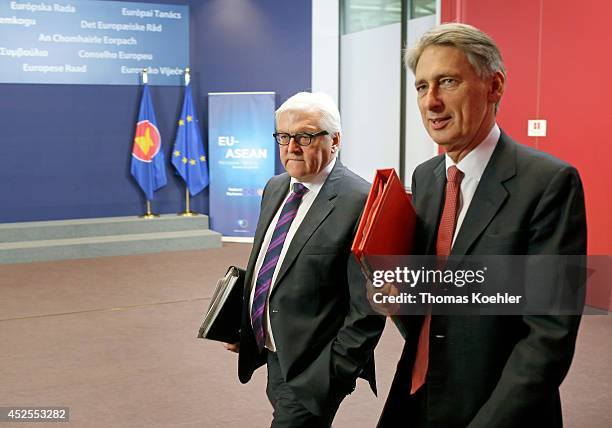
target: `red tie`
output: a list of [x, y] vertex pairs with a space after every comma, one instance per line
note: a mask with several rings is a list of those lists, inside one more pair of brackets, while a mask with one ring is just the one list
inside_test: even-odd
[[[436, 246], [436, 254], [439, 256], [446, 256], [450, 255], [454, 233], [456, 227], [460, 201], [460, 187], [461, 181], [464, 175], [455, 165], [448, 168], [447, 175], [446, 193], [444, 207], [438, 230]], [[429, 311], [424, 319], [418, 342], [415, 362], [412, 373], [412, 383], [411, 394], [414, 394], [425, 382], [428, 367], [429, 339], [431, 315]]]

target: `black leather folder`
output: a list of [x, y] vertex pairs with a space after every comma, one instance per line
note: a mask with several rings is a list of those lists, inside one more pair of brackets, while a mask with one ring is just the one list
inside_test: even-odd
[[239, 341], [240, 335], [240, 329], [243, 305], [243, 298], [245, 271], [235, 266], [230, 266], [225, 276], [219, 279], [216, 286], [208, 308], [205, 314], [203, 322], [199, 330], [198, 337], [207, 339], [229, 343], [235, 343]]

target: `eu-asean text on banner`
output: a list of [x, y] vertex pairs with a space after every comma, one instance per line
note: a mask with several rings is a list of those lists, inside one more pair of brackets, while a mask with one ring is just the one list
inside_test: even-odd
[[153, 200], [155, 191], [166, 185], [167, 182], [161, 136], [158, 129], [148, 84], [144, 84], [137, 125], [133, 144], [132, 155], [131, 172], [149, 201]]
[[209, 93], [209, 122], [210, 212], [211, 228], [225, 236], [238, 237], [253, 237], [259, 215], [262, 194], [266, 183], [274, 174], [274, 168], [276, 144], [272, 136], [274, 129], [275, 93], [271, 92], [249, 92], [245, 93]]
[[191, 85], [189, 83], [185, 89], [185, 95], [181, 115], [178, 121], [178, 128], [177, 135], [172, 155], [172, 162], [177, 172], [184, 180], [191, 196], [194, 196], [203, 190], [209, 183], [209, 178], [207, 164], [207, 159], [202, 140], [196, 113], [193, 102]]

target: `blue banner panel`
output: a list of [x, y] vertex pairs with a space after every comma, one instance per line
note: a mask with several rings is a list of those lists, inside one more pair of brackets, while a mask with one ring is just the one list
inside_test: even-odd
[[209, 122], [210, 214], [211, 228], [225, 236], [242, 237], [253, 237], [256, 229], [262, 195], [265, 184], [274, 175], [275, 145], [272, 135], [274, 130], [275, 92], [265, 93], [209, 93]]
[[0, 83], [87, 84], [106, 84], [139, 85], [141, 71], [148, 67], [149, 85], [181, 85], [184, 68], [188, 66], [189, 56], [189, 6], [143, 3], [85, 0], [24, 1], [0, 0]]

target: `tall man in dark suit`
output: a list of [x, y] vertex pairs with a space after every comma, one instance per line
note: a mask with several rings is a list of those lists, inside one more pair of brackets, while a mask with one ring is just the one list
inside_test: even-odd
[[339, 112], [331, 98], [323, 93], [299, 93], [288, 99], [276, 112], [276, 140], [279, 145], [281, 160], [287, 172], [271, 179], [264, 189], [260, 216], [246, 273], [243, 317], [239, 344], [225, 345], [229, 350], [239, 351], [239, 378], [244, 383], [249, 381], [255, 369], [267, 363], [268, 375], [267, 395], [274, 408], [272, 427], [329, 427], [343, 397], [353, 391], [357, 377], [366, 378], [375, 392], [373, 350], [384, 328], [385, 317], [366, 315], [362, 310], [366, 296], [364, 279], [350, 251], [357, 225], [369, 188], [368, 183], [343, 166], [336, 157], [341, 145], [341, 128]]
[[[446, 152], [416, 167], [412, 183], [413, 199], [418, 218], [416, 254], [461, 255], [584, 255], [586, 251], [586, 224], [583, 191], [578, 172], [570, 165], [549, 155], [516, 143], [497, 126], [495, 117], [504, 89], [506, 74], [498, 48], [490, 37], [474, 27], [461, 24], [444, 24], [429, 31], [406, 56], [406, 62], [416, 76], [417, 99], [423, 122], [430, 136]], [[580, 317], [576, 316], [452, 316], [432, 315], [405, 319], [410, 327], [389, 396], [380, 420], [380, 427], [469, 427], [473, 428], [530, 427], [562, 427], [559, 387], [569, 368], [573, 355]]]

